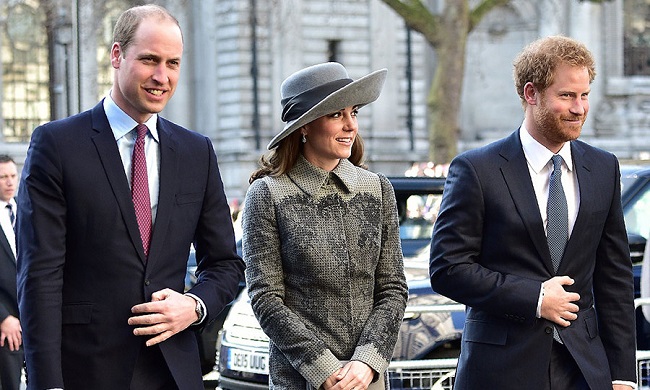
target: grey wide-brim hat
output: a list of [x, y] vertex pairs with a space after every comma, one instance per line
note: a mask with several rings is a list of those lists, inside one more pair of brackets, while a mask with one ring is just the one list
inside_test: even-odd
[[360, 107], [374, 101], [378, 98], [386, 78], [387, 70], [381, 69], [373, 72], [355, 81], [350, 78], [346, 69], [340, 63], [328, 62], [311, 66], [298, 71], [285, 79], [281, 86], [282, 120], [286, 123], [282, 131], [273, 138], [268, 146], [269, 150], [274, 148], [285, 138], [294, 131], [318, 118], [350, 106], [356, 106]]

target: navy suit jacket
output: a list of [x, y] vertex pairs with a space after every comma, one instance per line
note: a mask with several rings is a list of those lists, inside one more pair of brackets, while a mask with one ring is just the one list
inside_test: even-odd
[[10, 315], [19, 318], [18, 310], [18, 306], [16, 288], [16, 260], [7, 238], [2, 228], [0, 228], [0, 323]]
[[[92, 109], [65, 119], [49, 123], [34, 129], [18, 191], [18, 292], [30, 389], [51, 388], [109, 390], [128, 388], [143, 338], [134, 336], [128, 322], [131, 306], [149, 301], [152, 293], [167, 288], [183, 293], [187, 261], [191, 242], [196, 248], [198, 282], [191, 292], [202, 299], [207, 308], [209, 324], [233, 298], [243, 277], [243, 262], [237, 254], [230, 214], [211, 140], [159, 117], [158, 124], [160, 139], [160, 182], [159, 201], [148, 260], [145, 259], [129, 187], [114, 137], [101, 102]], [[187, 329], [159, 345], [180, 390], [203, 390], [197, 342], [192, 330]]]
[[[432, 238], [430, 272], [433, 289], [468, 306], [456, 379], [455, 389], [541, 389], [548, 370], [553, 339], [550, 321], [535, 318], [541, 283], [555, 276], [551, 262], [543, 224], [518, 132], [487, 146], [461, 154], [451, 163], [439, 215]], [[635, 345], [635, 321], [633, 301], [633, 276], [620, 198], [620, 174], [616, 156], [578, 141], [570, 143], [580, 194], [579, 211], [557, 275], [569, 275], [576, 283], [565, 288], [580, 294], [578, 318], [567, 328], [559, 327], [561, 337], [582, 371], [592, 390], [611, 389], [612, 379], [636, 382]]]

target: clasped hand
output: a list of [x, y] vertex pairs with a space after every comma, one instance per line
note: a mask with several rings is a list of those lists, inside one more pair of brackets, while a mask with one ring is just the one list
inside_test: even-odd
[[350, 361], [341, 368], [332, 374], [323, 384], [322, 388], [329, 390], [366, 390], [374, 377], [374, 371], [366, 364], [360, 361]]
[[567, 327], [571, 324], [570, 321], [576, 320], [579, 309], [578, 305], [572, 302], [577, 302], [580, 298], [579, 293], [567, 292], [563, 286], [574, 285], [574, 280], [567, 276], [556, 276], [542, 283], [544, 293], [541, 306], [541, 317], [551, 321], [563, 327]]
[[144, 303], [133, 306], [131, 310], [134, 315], [128, 319], [128, 324], [136, 327], [133, 331], [134, 335], [139, 336], [154, 336], [145, 342], [148, 347], [159, 343], [180, 332], [188, 327], [198, 319], [195, 309], [196, 305], [196, 301], [192, 298], [170, 289], [163, 289], [152, 294], [151, 302]]

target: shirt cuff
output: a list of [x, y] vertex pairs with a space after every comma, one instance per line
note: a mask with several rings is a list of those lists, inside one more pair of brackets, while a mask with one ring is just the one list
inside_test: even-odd
[[626, 385], [631, 387], [629, 388], [636, 390], [637, 388], [637, 383], [628, 381], [616, 380], [615, 379], [612, 383], [612, 385]]
[[544, 295], [544, 287], [541, 283], [537, 306], [536, 313], [536, 318], [541, 318], [541, 311], [542, 303]]
[[206, 319], [207, 315], [207, 309], [204, 303], [201, 298], [200, 298], [194, 294], [190, 293], [185, 293], [184, 295], [188, 296], [196, 300], [199, 305], [201, 306], [203, 315], [195, 322], [191, 325], [198, 325], [202, 323]]

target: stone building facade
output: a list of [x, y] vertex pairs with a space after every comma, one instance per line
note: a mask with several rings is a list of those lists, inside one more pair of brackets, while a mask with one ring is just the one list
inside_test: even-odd
[[[214, 142], [228, 195], [231, 200], [242, 200], [248, 185], [248, 178], [272, 136], [281, 129], [279, 91], [280, 82], [295, 70], [315, 63], [333, 60], [343, 63], [355, 79], [379, 68], [389, 68], [388, 78], [379, 100], [361, 110], [359, 119], [370, 169], [392, 175], [401, 175], [415, 162], [424, 161], [428, 158], [426, 100], [436, 57], [419, 34], [407, 30], [402, 19], [380, 0], [155, 0], [178, 16], [184, 33], [185, 47], [181, 79], [176, 94], [162, 114], [169, 119], [209, 136]], [[512, 0], [509, 4], [490, 13], [470, 36], [460, 122], [460, 150], [469, 149], [509, 134], [522, 122], [523, 113], [512, 83], [512, 60], [520, 49], [538, 36], [564, 34], [584, 41], [597, 57], [598, 75], [592, 87], [590, 116], [583, 133], [582, 139], [616, 153], [622, 159], [645, 158], [650, 151], [650, 76], [625, 74], [624, 58], [625, 4], [620, 0], [597, 4], [575, 0]], [[111, 75], [107, 57], [114, 20], [123, 9], [139, 2], [124, 0], [3, 0], [0, 4], [0, 53], [4, 58], [16, 37], [17, 15], [6, 11], [20, 3], [40, 11], [39, 3], [48, 3], [46, 15], [41, 15], [48, 44], [49, 113], [45, 119], [58, 118], [91, 108], [110, 89]], [[28, 134], [20, 137], [10, 120], [17, 105], [8, 105], [7, 76], [0, 80], [0, 134], [0, 152], [12, 153], [20, 163], [26, 154]], [[428, 0], [432, 10], [442, 9], [444, 0]], [[3, 60], [0, 64], [5, 77], [13, 64]]]

